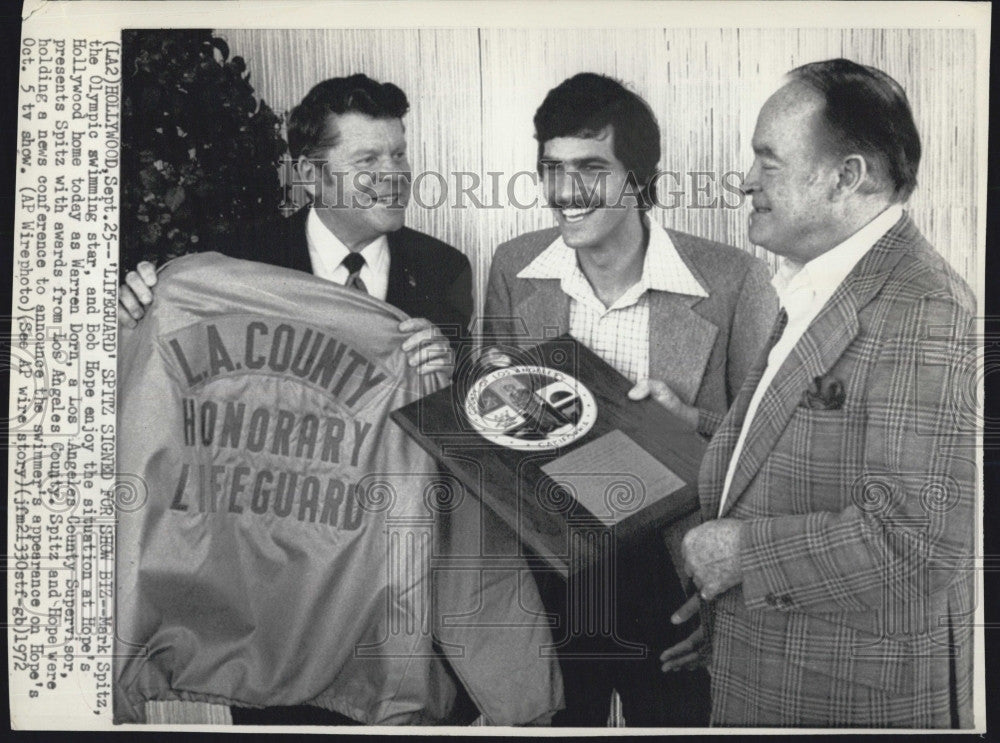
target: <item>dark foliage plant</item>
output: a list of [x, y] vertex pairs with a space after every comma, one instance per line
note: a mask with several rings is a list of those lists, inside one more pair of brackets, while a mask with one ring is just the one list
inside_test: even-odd
[[213, 249], [230, 238], [241, 223], [278, 213], [281, 194], [277, 165], [287, 148], [281, 136], [281, 119], [254, 94], [244, 60], [238, 56], [230, 58], [228, 45], [209, 30], [128, 30], [123, 33], [123, 71], [121, 192], [121, 266], [123, 275], [141, 260], [153, 260], [157, 265], [179, 255]]

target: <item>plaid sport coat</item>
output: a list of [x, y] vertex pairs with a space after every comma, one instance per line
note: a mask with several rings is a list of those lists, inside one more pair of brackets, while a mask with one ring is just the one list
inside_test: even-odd
[[[972, 725], [972, 614], [974, 608], [975, 442], [974, 348], [970, 334], [976, 306], [971, 291], [904, 215], [849, 274], [794, 348], [763, 397], [742, 451], [722, 516], [744, 521], [741, 551], [744, 581], [715, 600], [704, 614], [712, 644], [712, 723], [730, 726], [968, 727]], [[754, 391], [767, 363], [763, 352], [710, 444], [700, 472], [699, 489], [704, 519], [717, 518], [727, 468]], [[840, 409], [812, 409], [803, 404], [803, 393], [819, 375], [841, 381], [846, 396]]]

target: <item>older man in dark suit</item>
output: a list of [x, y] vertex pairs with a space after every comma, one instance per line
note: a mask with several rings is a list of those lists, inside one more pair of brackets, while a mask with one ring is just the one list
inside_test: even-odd
[[[899, 84], [880, 70], [839, 59], [798, 67], [762, 108], [752, 140], [755, 158], [744, 187], [753, 200], [749, 239], [783, 258], [775, 281], [783, 307], [766, 352], [757, 362], [709, 447], [701, 469], [699, 490], [705, 522], [684, 536], [685, 563], [709, 608], [713, 724], [731, 726], [886, 727], [968, 727], [972, 725], [972, 614], [974, 610], [975, 430], [964, 424], [956, 390], [973, 378], [971, 336], [976, 301], [966, 284], [921, 235], [902, 207], [915, 186], [921, 146], [907, 98]], [[676, 667], [693, 658], [697, 638], [663, 654], [665, 666]], [[691, 601], [677, 615], [679, 621], [698, 608]]]
[[[551, 90], [535, 116], [539, 168], [558, 227], [521, 236], [497, 248], [491, 269], [484, 319], [485, 335], [528, 346], [559, 333], [570, 333], [636, 384], [630, 395], [637, 400], [650, 394], [708, 437], [713, 433], [764, 344], [776, 305], [766, 265], [744, 251], [661, 227], [647, 212], [655, 201], [655, 182], [660, 153], [660, 130], [646, 102], [612, 78], [582, 72]], [[627, 725], [702, 725], [708, 722], [707, 678], [703, 671], [661, 677], [655, 653], [674, 634], [664, 610], [664, 591], [673, 599], [682, 598], [679, 581], [668, 559], [691, 520], [647, 541], [617, 559], [617, 592], [611, 598], [618, 616], [617, 637], [606, 637], [603, 645], [570, 637], [561, 657], [567, 706], [554, 722], [563, 725], [605, 725], [612, 686], [621, 693]], [[541, 592], [564, 618], [557, 641], [574, 609], [560, 606], [565, 588], [540, 576]], [[639, 659], [615, 658], [617, 639], [644, 647], [648, 655]], [[571, 657], [580, 654], [595, 655], [591, 660]]]
[[[380, 83], [360, 74], [330, 79], [317, 84], [291, 113], [288, 123], [289, 150], [299, 177], [312, 203], [285, 220], [277, 215], [244, 227], [226, 244], [212, 247], [231, 256], [304, 271], [364, 291], [395, 306], [412, 316], [399, 329], [411, 335], [404, 344], [413, 364], [428, 372], [453, 363], [453, 355], [468, 326], [472, 310], [471, 269], [468, 258], [448, 244], [402, 225], [410, 194], [410, 167], [402, 118], [410, 107], [403, 91], [391, 83]], [[156, 276], [154, 265], [144, 262], [128, 274], [120, 292], [119, 321], [127, 325], [137, 322], [152, 299]]]
[[[410, 167], [402, 118], [408, 110], [408, 99], [399, 87], [358, 74], [343, 78], [331, 78], [316, 85], [290, 115], [288, 123], [289, 150], [312, 203], [287, 219], [276, 216], [244, 227], [228, 244], [211, 246], [229, 256], [304, 271], [386, 301], [412, 316], [398, 326], [409, 337], [402, 343], [409, 362], [420, 374], [453, 369], [454, 354], [468, 327], [472, 310], [471, 271], [468, 259], [456, 249], [435, 238], [403, 226], [404, 212], [410, 196]], [[350, 719], [325, 709], [306, 705], [257, 709], [232, 707], [233, 722], [248, 724], [358, 724]], [[127, 326], [140, 321], [152, 299], [157, 274], [153, 265], [145, 262], [128, 274], [120, 292], [119, 321]]]

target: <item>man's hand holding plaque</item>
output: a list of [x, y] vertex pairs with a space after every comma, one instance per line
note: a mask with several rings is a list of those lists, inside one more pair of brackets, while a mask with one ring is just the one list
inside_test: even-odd
[[650, 379], [642, 379], [627, 393], [630, 400], [639, 400], [650, 397], [662, 405], [674, 415], [682, 420], [688, 422], [693, 429], [697, 427], [699, 415], [698, 409], [690, 405], [686, 405], [666, 383], [660, 380]]
[[529, 349], [497, 344], [459, 364], [453, 387], [426, 397], [392, 414], [395, 420], [488, 507], [517, 532], [522, 542], [560, 572], [574, 571], [573, 565], [589, 558], [570, 555], [570, 534], [574, 528], [609, 529], [624, 545], [693, 512], [698, 506], [694, 485], [705, 442], [696, 432], [698, 410], [684, 404], [663, 381], [645, 380], [634, 386], [593, 352], [569, 336], [561, 336]]

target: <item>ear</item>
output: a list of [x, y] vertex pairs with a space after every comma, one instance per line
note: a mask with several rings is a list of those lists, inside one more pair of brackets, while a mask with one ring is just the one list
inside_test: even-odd
[[843, 158], [838, 169], [837, 196], [842, 198], [858, 192], [868, 177], [868, 165], [864, 156], [859, 154], [850, 154]]
[[295, 167], [297, 174], [297, 181], [309, 195], [311, 200], [315, 201], [316, 182], [321, 175], [313, 161], [309, 159], [304, 155], [300, 155], [296, 163]]

